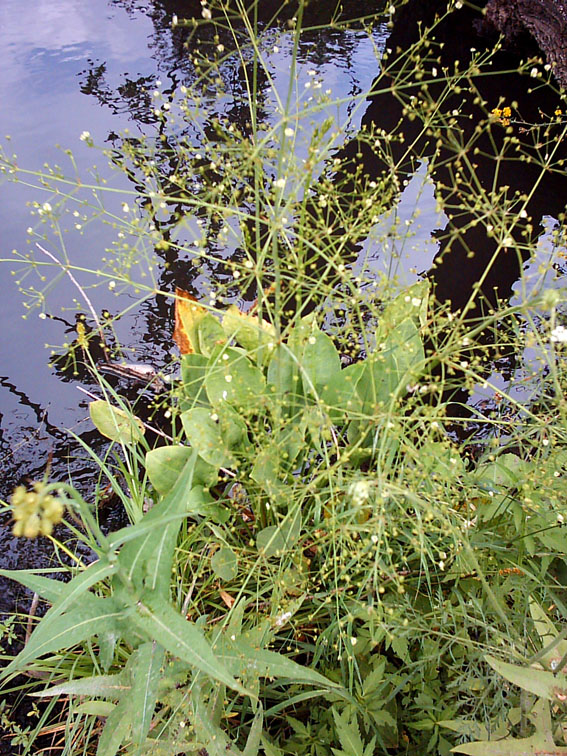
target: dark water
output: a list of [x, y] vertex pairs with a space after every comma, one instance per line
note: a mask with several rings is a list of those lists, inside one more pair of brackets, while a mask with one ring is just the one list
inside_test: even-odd
[[[72, 150], [78, 174], [88, 183], [96, 173], [130, 195], [105, 195], [108, 211], [120, 214], [123, 199], [133, 202], [133, 186], [120, 174], [107, 168], [106, 159], [79, 139], [87, 129], [98, 146], [111, 147], [122, 130], [155, 138], [159, 129], [153, 92], [166, 93], [194, 80], [194, 70], [180, 31], [171, 31], [172, 14], [182, 17], [192, 6], [186, 2], [119, 0], [38, 0], [33, 3], [5, 0], [0, 5], [0, 59], [3, 65], [0, 77], [0, 134], [7, 152], [17, 154], [19, 167], [41, 171], [45, 163], [60, 165], [64, 173], [76, 174], [65, 149]], [[0, 497], [6, 501], [16, 484], [41, 477], [52, 453], [52, 477], [63, 479], [69, 476], [88, 493], [97, 469], [68, 434], [69, 429], [96, 448], [101, 444], [88, 419], [87, 399], [77, 387], [91, 388], [88, 379], [71, 380], [49, 365], [50, 346], [75, 338], [70, 328], [74, 322], [73, 301], [79, 294], [65, 276], [48, 294], [44, 307], [26, 314], [16, 280], [25, 288], [32, 279], [21, 276], [21, 265], [10, 263], [13, 249], [25, 253], [38, 240], [55, 255], [61, 253], [53, 239], [41, 240], [41, 217], [31, 212], [30, 202], [55, 204], [51, 194], [8, 182], [0, 186], [1, 248], [0, 348]], [[299, 54], [298, 88], [317, 76], [344, 104], [333, 107], [332, 114], [341, 124], [349, 118], [352, 132], [359, 127], [364, 101], [356, 96], [369, 87], [378, 70], [377, 54], [383, 49], [387, 33], [384, 19], [376, 17], [370, 34], [359, 29], [315, 32], [306, 37]], [[170, 307], [151, 299], [116, 325], [121, 344], [132, 349], [131, 359], [160, 368], [170, 360], [172, 327]], [[106, 248], [116, 239], [116, 231], [99, 222], [76, 230], [73, 217], [64, 218], [66, 249], [73, 264], [96, 269]], [[0, 566], [24, 568], [49, 564], [50, 543], [12, 539], [7, 515], [0, 520]], [[275, 92], [286, 92], [293, 36], [285, 29], [265, 35], [262, 45], [272, 70]], [[213, 107], [237, 123], [247, 117], [240, 105], [239, 58], [229, 55], [223, 70], [235, 89]], [[119, 311], [129, 303], [126, 297], [117, 299], [105, 286], [88, 291], [96, 311]], [[433, 192], [430, 186], [421, 199], [421, 236], [425, 242], [435, 224]], [[407, 189], [401, 213], [410, 218], [424, 179], [418, 176]], [[12, 585], [1, 581], [0, 609], [7, 610], [13, 605]], [[306, 149], [310, 131], [329, 113], [323, 113], [304, 125], [306, 143], [297, 145], [298, 150]], [[267, 112], [274, 103], [273, 92], [264, 102]], [[377, 268], [386, 264], [385, 258], [374, 260]], [[210, 92], [210, 105], [214, 104], [215, 92]], [[39, 318], [41, 310], [51, 317]], [[90, 283], [86, 274], [80, 283]]]
[[[19, 166], [40, 171], [47, 161], [74, 175], [75, 168], [63, 150], [72, 149], [78, 173], [95, 184], [97, 174], [125, 194], [104, 194], [107, 210], [120, 216], [122, 201], [135, 202], [134, 186], [122, 175], [109, 169], [106, 158], [79, 139], [87, 129], [98, 146], [111, 147], [125, 128], [134, 136], [158, 137], [160, 127], [154, 109], [195, 78], [191, 49], [183, 46], [183, 32], [171, 29], [173, 14], [200, 13], [200, 3], [165, 0], [61, 0], [2, 0], [0, 7], [0, 59], [4, 63], [0, 76], [0, 135], [8, 151], [17, 153]], [[97, 470], [67, 431], [80, 435], [88, 444], [100, 449], [100, 441], [88, 419], [87, 398], [77, 388], [93, 388], [85, 375], [76, 380], [49, 366], [49, 345], [59, 345], [73, 337], [75, 287], [65, 277], [48, 293], [43, 311], [50, 317], [41, 320], [37, 309], [23, 319], [22, 295], [15, 281], [26, 287], [29, 281], [17, 271], [21, 266], [3, 262], [0, 266], [1, 291], [0, 310], [0, 497], [6, 500], [14, 486], [24, 480], [41, 478], [51, 452], [54, 460], [52, 476], [62, 480], [69, 476], [88, 493]], [[306, 83], [317, 81], [330, 90], [336, 104], [299, 124], [305, 140], [297, 142], [296, 151], [305, 152], [313, 129], [329, 115], [348, 126], [336, 145], [348, 144], [360, 126], [367, 106], [361, 94], [369, 89], [379, 69], [378, 59], [388, 38], [387, 18], [376, 13], [369, 32], [356, 27], [342, 31], [326, 28], [306, 34], [299, 51], [297, 89], [304, 92]], [[412, 243], [375, 244], [372, 238], [363, 241], [353, 271], [372, 277], [384, 272], [407, 284], [429, 269], [438, 247], [431, 233], [447, 221], [436, 207], [433, 185], [427, 179], [424, 161], [408, 179], [399, 204], [380, 222], [376, 237], [393, 221], [408, 229]], [[162, 368], [170, 360], [172, 327], [171, 308], [164, 300], [150, 299], [116, 323], [117, 336], [133, 360]], [[0, 259], [11, 260], [13, 248], [21, 252], [31, 249], [42, 231], [39, 215], [30, 215], [29, 201], [54, 203], [51, 194], [6, 182], [0, 188]], [[106, 249], [116, 240], [116, 230], [102, 223], [85, 224], [80, 230], [72, 214], [65, 218], [65, 244], [73, 264], [97, 269]], [[263, 35], [261, 45], [273, 79], [273, 90], [266, 90], [261, 106], [265, 120], [276, 118], [276, 94], [287, 91], [293, 38], [285, 26]], [[221, 116], [244, 129], [247, 113], [243, 103], [242, 65], [238, 55], [228, 54], [222, 72], [228, 89], [221, 99], [214, 90], [204, 94], [207, 112]], [[11, 539], [7, 516], [0, 523], [0, 566], [24, 568], [49, 564], [50, 544]], [[118, 312], [129, 304], [127, 294], [117, 299], [106, 285], [88, 290], [96, 311]], [[178, 131], [198, 149], [199, 129], [193, 124], [181, 124]], [[174, 282], [158, 263], [156, 277], [161, 288], [171, 290]], [[212, 282], [205, 276], [190, 281], [197, 294], [206, 291]], [[13, 606], [11, 587], [0, 593], [0, 610]], [[549, 254], [545, 239], [539, 246], [539, 259]], [[381, 3], [365, 3], [368, 14]], [[323, 13], [310, 23], [327, 21]], [[223, 273], [222, 265], [207, 276]], [[41, 243], [56, 252], [49, 240]], [[224, 44], [230, 54], [230, 35]], [[81, 284], [92, 283], [85, 274]], [[270, 2], [263, 5], [269, 15]], [[537, 277], [537, 261], [532, 272]]]

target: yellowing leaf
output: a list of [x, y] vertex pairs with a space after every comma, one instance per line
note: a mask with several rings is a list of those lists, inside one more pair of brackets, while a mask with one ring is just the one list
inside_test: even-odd
[[222, 326], [225, 333], [229, 338], [233, 338], [243, 347], [250, 352], [254, 352], [264, 347], [273, 349], [275, 341], [275, 330], [273, 325], [257, 316], [241, 312], [236, 305], [231, 305], [227, 310], [222, 321]]
[[177, 287], [175, 305], [175, 326], [173, 339], [179, 348], [182, 355], [194, 353], [204, 355], [208, 357], [217, 345], [226, 341], [223, 329], [218, 320], [202, 306], [187, 292]]
[[205, 308], [197, 304], [197, 301], [187, 292], [177, 287], [175, 293], [176, 297], [175, 302], [175, 327], [173, 335], [173, 339], [182, 354], [194, 353], [196, 344], [196, 329], [198, 324], [204, 317], [207, 313]]
[[108, 402], [103, 400], [97, 400], [89, 403], [89, 411], [91, 419], [97, 429], [102, 435], [111, 440], [121, 443], [138, 443], [143, 437], [145, 432], [145, 428], [141, 420], [133, 415], [127, 413], [120, 409], [115, 407]]

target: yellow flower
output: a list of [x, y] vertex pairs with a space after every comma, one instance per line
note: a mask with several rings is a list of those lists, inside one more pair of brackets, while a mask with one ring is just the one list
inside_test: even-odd
[[562, 110], [559, 108], [557, 108], [554, 113], [557, 116], [561, 116], [562, 114]]

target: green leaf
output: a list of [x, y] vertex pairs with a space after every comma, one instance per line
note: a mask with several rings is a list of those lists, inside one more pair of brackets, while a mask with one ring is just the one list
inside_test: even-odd
[[294, 402], [301, 394], [301, 383], [298, 363], [297, 359], [286, 344], [278, 344], [273, 353], [268, 366], [267, 375], [268, 384], [274, 389], [276, 400], [280, 404], [284, 401], [285, 397], [289, 398], [289, 404], [293, 406]]
[[181, 410], [186, 410], [198, 405], [209, 404], [204, 385], [209, 358], [201, 354], [192, 353], [184, 355], [181, 359], [181, 376], [183, 397]]
[[147, 473], [151, 483], [158, 493], [163, 494], [167, 494], [172, 488], [178, 479], [181, 472], [193, 452], [191, 448], [180, 445], [160, 447], [146, 453], [145, 463]]
[[331, 382], [341, 371], [340, 357], [332, 340], [328, 335], [320, 331], [316, 330], [306, 339], [300, 359], [301, 377], [305, 393], [314, 393], [319, 394], [321, 390]]
[[328, 411], [333, 422], [340, 424], [347, 422], [351, 413], [360, 413], [362, 409], [362, 402], [356, 387], [363, 368], [363, 362], [356, 365], [352, 365], [334, 374], [325, 386], [321, 388], [320, 396], [327, 406]]
[[184, 430], [188, 440], [191, 445], [205, 461], [217, 468], [224, 467], [236, 467], [236, 460], [232, 453], [232, 449], [244, 435], [245, 427], [240, 425], [224, 413], [214, 413], [204, 408], [195, 408], [182, 413], [181, 418]]
[[0, 569], [0, 576], [2, 576], [18, 582], [36, 593], [41, 597], [50, 603], [54, 604], [61, 596], [66, 584], [60, 581], [44, 577], [31, 570], [8, 570]]
[[336, 683], [332, 682], [316, 671], [304, 666], [281, 654], [261, 648], [252, 646], [244, 636], [238, 637], [234, 640], [225, 632], [219, 641], [219, 655], [233, 674], [242, 677], [247, 676], [277, 678], [284, 678], [294, 682], [300, 682], [317, 686], [326, 689], [339, 687]]
[[558, 632], [554, 624], [550, 619], [544, 609], [531, 597], [529, 604], [530, 611], [537, 633], [545, 649], [549, 645], [549, 649], [541, 658], [542, 663], [548, 668], [554, 671], [559, 663], [567, 654], [567, 640], [556, 640], [558, 636]]
[[301, 515], [298, 507], [293, 514], [288, 516], [280, 525], [269, 526], [259, 531], [256, 537], [256, 541], [257, 549], [267, 558], [283, 554], [287, 550], [292, 548], [297, 541], [299, 537], [301, 529]]
[[210, 358], [205, 384], [208, 398], [215, 407], [225, 402], [235, 407], [240, 411], [257, 411], [266, 392], [266, 383], [262, 371], [254, 365], [242, 351], [232, 348], [218, 348]]
[[492, 668], [510, 682], [529, 692], [541, 698], [562, 703], [567, 699], [567, 676], [563, 674], [557, 674], [528, 667], [521, 667], [501, 661], [488, 655], [485, 660]]
[[152, 593], [147, 594], [132, 617], [132, 621], [138, 629], [142, 631], [150, 638], [155, 639], [169, 652], [202, 672], [244, 695], [249, 694], [232, 676], [228, 671], [221, 660], [216, 656], [205, 638], [197, 628], [183, 617], [171, 606]]
[[396, 326], [379, 346], [382, 352], [386, 354], [391, 353], [395, 354], [397, 370], [396, 386], [403, 382], [414, 382], [422, 371], [425, 358], [424, 348], [420, 333], [413, 319], [409, 316]]
[[235, 339], [243, 348], [252, 353], [256, 362], [261, 363], [270, 353], [273, 348], [276, 340], [275, 330], [273, 325], [264, 320], [260, 320], [257, 315], [251, 315], [241, 312], [236, 305], [230, 305], [223, 316], [222, 327], [227, 337]]
[[[182, 522], [181, 518], [163, 525], [160, 521], [166, 516], [186, 514], [188, 494], [191, 490], [197, 454], [194, 450], [192, 455], [187, 461], [176, 483], [169, 493], [145, 515], [139, 523], [126, 529], [134, 538], [124, 545], [119, 554], [119, 563], [125, 574], [125, 578], [129, 580], [140, 589], [144, 587], [153, 589], [165, 597], [169, 596], [172, 558], [176, 546], [178, 533]], [[135, 537], [138, 531], [143, 532], [139, 537]], [[116, 538], [120, 531], [112, 535]]]
[[113, 631], [109, 632], [103, 632], [97, 633], [99, 650], [98, 658], [103, 670], [108, 671], [113, 661], [116, 645], [119, 638], [116, 632]]
[[69, 648], [101, 632], [116, 631], [118, 624], [124, 617], [123, 607], [119, 607], [110, 599], [102, 599], [95, 596], [89, 596], [89, 600], [62, 615], [56, 617], [53, 621], [48, 623], [41, 621], [32, 634], [27, 644], [13, 661], [0, 672], [0, 679], [25, 668], [27, 664], [46, 654]]
[[472, 475], [480, 484], [494, 488], [507, 487], [505, 488], [514, 487], [524, 478], [525, 474], [530, 468], [530, 463], [523, 460], [516, 455], [511, 453], [505, 453], [500, 455], [492, 462], [486, 463], [478, 466], [477, 471]]
[[132, 720], [132, 739], [134, 747], [138, 749], [137, 754], [141, 754], [141, 748], [149, 731], [157, 699], [158, 687], [161, 677], [161, 668], [165, 654], [164, 648], [155, 641], [142, 644], [136, 651], [136, 660], [132, 670], [132, 688], [130, 696], [132, 709], [136, 714]]
[[387, 405], [396, 393], [399, 385], [399, 373], [395, 352], [380, 353], [369, 355], [364, 364], [364, 368], [356, 385], [357, 391], [362, 403], [362, 413], [372, 415], [377, 405]]
[[238, 570], [238, 560], [236, 555], [233, 550], [227, 547], [223, 547], [216, 551], [211, 560], [211, 566], [214, 572], [224, 581], [230, 581], [236, 577]]
[[73, 713], [104, 718], [109, 717], [112, 712], [116, 707], [115, 703], [105, 701], [91, 700], [78, 705], [73, 709]]
[[245, 747], [242, 753], [242, 756], [257, 756], [260, 746], [263, 722], [263, 709], [261, 703], [259, 703], [251, 726]]
[[269, 444], [259, 452], [250, 473], [250, 477], [259, 484], [269, 497], [275, 500], [280, 495], [285, 495], [286, 487], [280, 477], [283, 474], [280, 469], [281, 455], [281, 449], [275, 444]]
[[119, 699], [122, 694], [131, 690], [130, 674], [124, 669], [119, 673], [111, 675], [99, 675], [72, 680], [68, 682], [56, 685], [39, 692], [30, 693], [29, 695], [41, 698], [45, 698], [63, 695], [75, 695]]
[[336, 732], [341, 744], [343, 750], [332, 749], [335, 756], [364, 756], [364, 745], [360, 736], [360, 732], [355, 714], [350, 720], [346, 710], [342, 715], [334, 708], [332, 710]]
[[[146, 469], [149, 479], [158, 493], [167, 494], [177, 481], [186, 463], [194, 451], [191, 447], [179, 445], [156, 448], [146, 453]], [[208, 487], [215, 485], [218, 480], [218, 469], [198, 457], [196, 461], [193, 477], [193, 483]]]
[[212, 314], [207, 313], [198, 324], [196, 330], [197, 332], [198, 346], [195, 350], [208, 357], [216, 350], [219, 344], [225, 341], [225, 334], [219, 321]]
[[112, 564], [104, 557], [91, 563], [85, 570], [78, 573], [69, 583], [65, 583], [58, 599], [41, 620], [41, 625], [45, 628], [45, 632], [49, 632], [49, 625], [58, 616], [62, 614], [69, 608], [76, 608], [81, 605], [83, 599], [90, 601], [91, 595], [85, 596], [90, 588], [116, 572], [117, 564]]
[[144, 438], [145, 429], [143, 423], [133, 415], [125, 412], [119, 408], [115, 407], [108, 402], [103, 400], [97, 400], [89, 403], [89, 411], [92, 422], [100, 433], [107, 438], [116, 442], [127, 444], [140, 442]]
[[194, 687], [191, 698], [193, 710], [193, 724], [198, 742], [203, 744], [207, 756], [241, 756], [240, 752], [229, 739], [224, 731], [212, 721], [202, 698], [201, 690], [197, 687]]
[[[382, 339], [386, 337], [392, 332], [395, 331], [399, 324], [409, 317], [416, 320], [423, 327], [427, 321], [427, 312], [430, 283], [429, 281], [422, 281], [414, 284], [408, 288], [403, 290], [394, 300], [387, 305], [381, 315], [380, 320], [379, 333]], [[377, 341], [381, 340], [378, 335]]]
[[536, 730], [531, 737], [518, 739], [512, 738], [496, 739], [492, 741], [483, 741], [459, 745], [453, 748], [452, 752], [464, 753], [473, 756], [567, 756], [567, 748], [556, 746], [553, 738], [551, 716], [548, 702], [540, 699], [535, 703], [529, 716]]
[[132, 720], [137, 715], [132, 710], [131, 702], [129, 696], [124, 696], [119, 703], [110, 713], [107, 719], [102, 733], [99, 739], [96, 756], [115, 756], [122, 743], [126, 737], [131, 728]]

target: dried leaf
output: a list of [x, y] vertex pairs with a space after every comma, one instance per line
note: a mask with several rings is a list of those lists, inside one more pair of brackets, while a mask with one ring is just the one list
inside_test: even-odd
[[187, 292], [177, 287], [175, 293], [176, 297], [175, 302], [175, 326], [173, 335], [173, 339], [182, 354], [187, 354], [194, 353], [195, 349], [191, 339], [191, 332], [206, 313], [205, 308], [196, 304], [197, 300]]
[[224, 603], [226, 604], [229, 609], [231, 609], [235, 602], [235, 599], [228, 593], [222, 589], [219, 588], [219, 594]]

